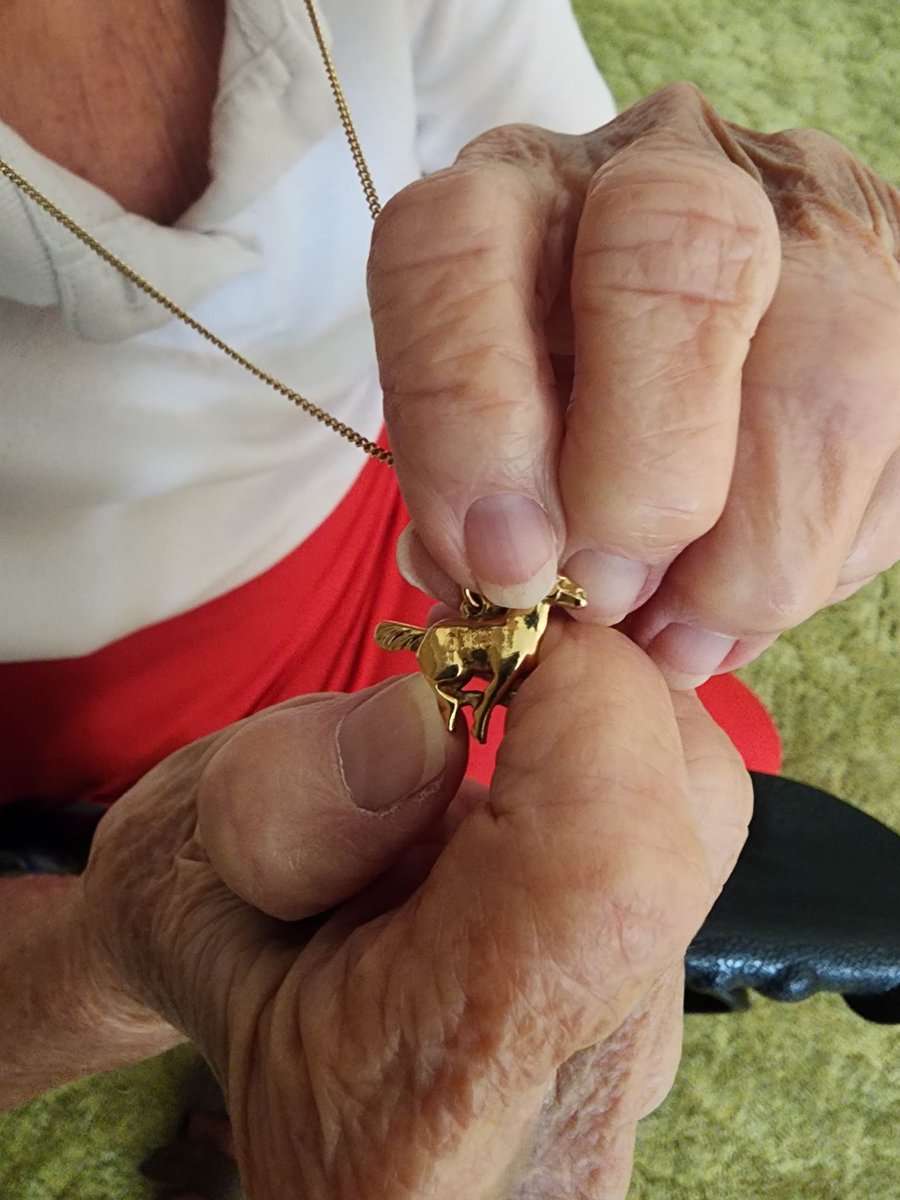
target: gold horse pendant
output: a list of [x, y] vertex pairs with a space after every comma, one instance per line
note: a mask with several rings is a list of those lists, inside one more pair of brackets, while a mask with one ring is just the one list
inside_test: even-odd
[[[390, 621], [380, 622], [375, 631], [375, 640], [382, 649], [415, 651], [421, 671], [433, 688], [448, 729], [453, 731], [459, 710], [466, 705], [473, 709], [473, 734], [479, 742], [485, 742], [491, 713], [497, 704], [508, 704], [521, 680], [536, 664], [537, 652], [553, 606], [584, 607], [588, 603], [584, 589], [559, 575], [554, 590], [531, 609], [509, 609], [490, 604], [483, 596], [465, 588], [458, 618], [445, 618], [426, 628]], [[485, 679], [484, 691], [464, 687], [474, 678]]]

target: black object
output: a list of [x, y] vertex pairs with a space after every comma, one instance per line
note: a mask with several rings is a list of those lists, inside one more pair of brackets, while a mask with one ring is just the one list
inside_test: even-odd
[[741, 1011], [749, 1006], [748, 988], [777, 1001], [799, 1001], [819, 992], [839, 992], [858, 1015], [882, 1023], [900, 1023], [900, 835], [857, 808], [819, 789], [781, 777], [752, 773], [755, 807], [747, 841], [733, 873], [705, 923], [686, 951], [686, 1012]]
[[93, 804], [79, 803], [61, 808], [43, 806], [37, 803], [19, 802], [0, 806], [0, 874], [76, 874], [82, 871], [87, 862], [94, 831], [106, 808]]

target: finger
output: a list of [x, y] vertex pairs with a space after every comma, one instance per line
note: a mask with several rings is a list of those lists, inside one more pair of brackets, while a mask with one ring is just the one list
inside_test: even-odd
[[[728, 504], [713, 531], [682, 552], [631, 632], [656, 660], [674, 685], [694, 687], [726, 664], [737, 640], [770, 636], [797, 625], [825, 605], [843, 580], [845, 563], [862, 578], [883, 566], [897, 540], [883, 527], [892, 507], [888, 492], [872, 495], [892, 452], [900, 442], [900, 405], [895, 366], [900, 314], [861, 256], [859, 261], [827, 256], [820, 246], [791, 247], [776, 297], [759, 330], [744, 372], [744, 401], [738, 452]], [[871, 508], [870, 527], [861, 541], [860, 534]]]
[[[438, 861], [417, 902], [403, 941], [410, 946], [428, 944], [437, 969], [436, 988], [446, 985], [466, 997], [466, 1011], [474, 1022], [489, 1012], [492, 1026], [504, 1025], [499, 1041], [511, 1038], [509, 1051], [523, 1086], [534, 1083], [576, 1051], [607, 1038], [662, 973], [680, 958], [709, 909], [716, 887], [692, 804], [680, 737], [669, 694], [658, 673], [640, 651], [615, 631], [570, 625], [521, 689], [511, 709], [488, 804], [471, 813]], [[708, 747], [713, 756], [726, 752], [718, 741]]]
[[[553, 586], [564, 529], [554, 474], [561, 422], [550, 362], [541, 330], [544, 307], [544, 243], [555, 215], [561, 213], [561, 186], [526, 143], [550, 141], [554, 134], [511, 128], [478, 140], [450, 169], [425, 178], [401, 192], [385, 208], [376, 226], [369, 266], [369, 291], [387, 420], [399, 478], [415, 526], [439, 567], [458, 584], [475, 587], [496, 603], [519, 608], [539, 601]], [[514, 161], [518, 149], [525, 169]]]
[[750, 777], [738, 751], [727, 734], [713, 719], [694, 692], [675, 693], [672, 698], [689, 780], [688, 797], [706, 854], [714, 889], [717, 895], [730, 874], [746, 839], [753, 808], [753, 792]]
[[301, 704], [283, 705], [246, 722], [218, 748], [203, 772], [198, 791], [199, 835], [214, 868], [235, 894], [270, 915], [291, 921], [325, 909], [355, 893], [384, 870], [442, 814], [462, 779], [466, 755], [464, 739], [446, 733], [431, 689], [419, 675], [403, 677], [356, 694], [305, 698]]
[[[545, 1106], [534, 1141], [531, 1160], [517, 1197], [542, 1196], [553, 1191], [584, 1200], [617, 1200], [627, 1194], [636, 1124], [662, 1103], [673, 1085], [681, 1052], [684, 979], [682, 960], [670, 967], [609, 1039], [570, 1058], [556, 1074], [552, 1105]], [[745, 840], [752, 804], [751, 782], [736, 751], [693, 694], [672, 697], [689, 777], [689, 797], [717, 888], [725, 881]]]
[[579, 224], [572, 275], [572, 306], [575, 322], [576, 377], [561, 459], [560, 478], [568, 532], [565, 569], [584, 586], [594, 606], [585, 619], [619, 620], [638, 602], [653, 567], [667, 562], [712, 527], [724, 507], [732, 471], [740, 410], [741, 372], [753, 334], [775, 291], [780, 261], [779, 235], [772, 208], [759, 185], [715, 148], [662, 127], [613, 156], [594, 176]]
[[[688, 780], [687, 799], [697, 825], [697, 834], [705, 850], [713, 885], [718, 892], [729, 873], [746, 838], [753, 802], [752, 786], [741, 755], [729, 737], [710, 715], [695, 693], [678, 691], [668, 696], [680, 740], [680, 750]], [[541, 645], [541, 661], [553, 654], [572, 635], [567, 622], [551, 621]]]

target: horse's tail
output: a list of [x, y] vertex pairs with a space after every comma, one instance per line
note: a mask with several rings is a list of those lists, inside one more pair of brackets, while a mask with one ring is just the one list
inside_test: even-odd
[[422, 628], [392, 621], [383, 621], [377, 625], [374, 636], [377, 644], [383, 649], [391, 651], [404, 649], [414, 651], [418, 650], [427, 631]]

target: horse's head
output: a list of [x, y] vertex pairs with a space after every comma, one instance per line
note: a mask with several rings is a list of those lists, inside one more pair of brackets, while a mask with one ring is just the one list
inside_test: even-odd
[[585, 607], [588, 602], [584, 589], [560, 574], [557, 578], [555, 588], [545, 597], [545, 602], [555, 605], [578, 608]]

